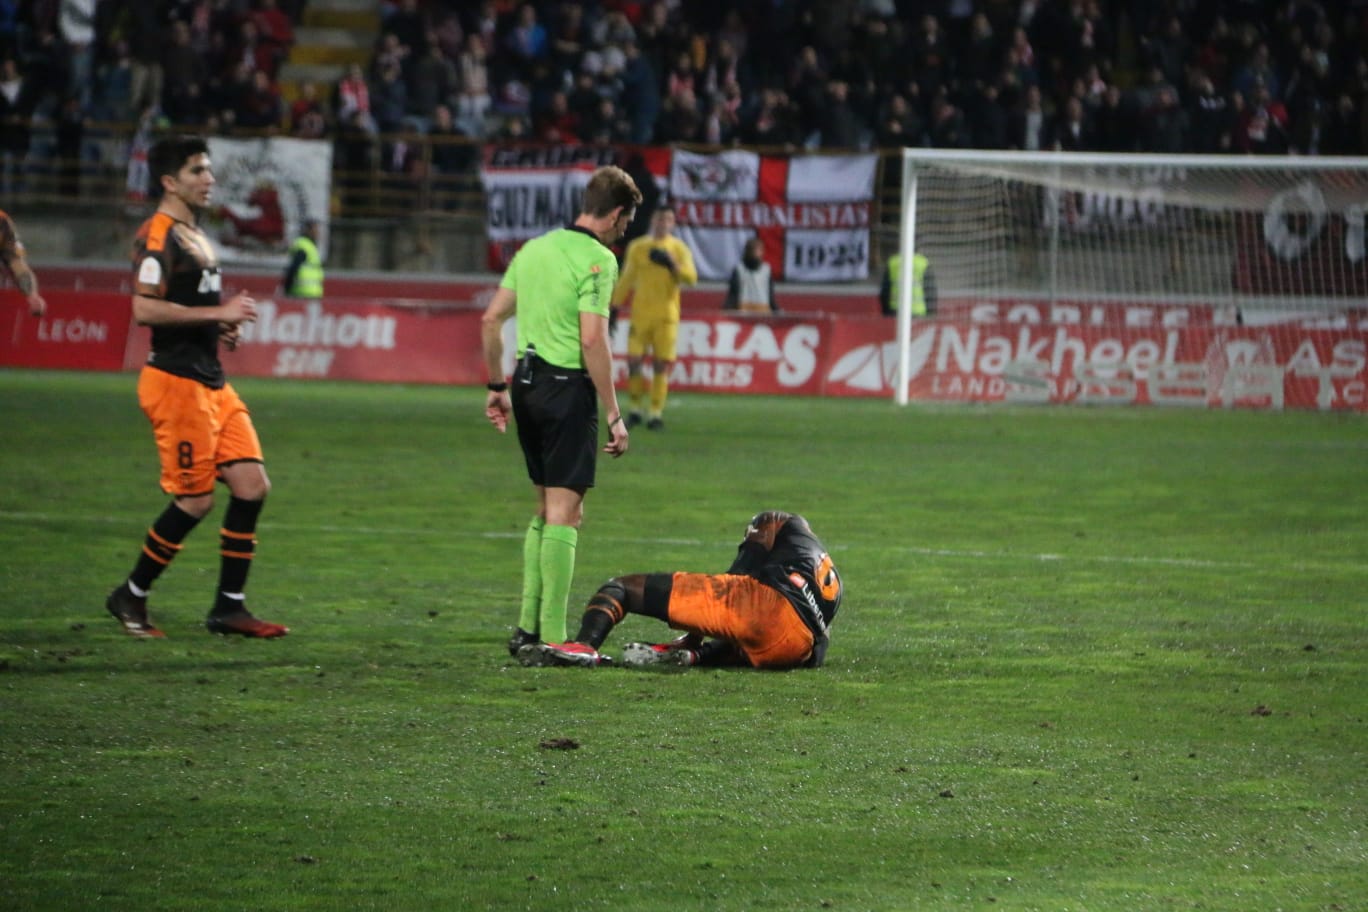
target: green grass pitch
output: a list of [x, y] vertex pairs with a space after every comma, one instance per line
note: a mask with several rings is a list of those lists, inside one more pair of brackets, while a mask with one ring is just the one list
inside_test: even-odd
[[[482, 390], [253, 380], [237, 382], [261, 433], [274, 486], [263, 517], [248, 604], [294, 631], [280, 642], [225, 641], [202, 630], [215, 579], [221, 502], [158, 585], [151, 607], [168, 640], [126, 638], [102, 609], [162, 506], [151, 439], [128, 375], [0, 371], [0, 909], [11, 910], [821, 910], [1363, 910], [1368, 885], [1368, 426], [1362, 416], [1193, 410], [894, 406], [882, 401], [675, 395], [664, 433], [635, 432], [626, 458], [603, 462], [582, 529], [570, 619], [603, 579], [622, 572], [725, 569], [750, 514], [769, 507], [804, 513], [832, 551], [848, 587], [825, 669], [794, 672], [521, 669], [503, 649], [517, 606], [521, 535], [533, 504], [515, 440], [486, 426]], [[661, 625], [632, 617], [608, 641], [663, 637]]]

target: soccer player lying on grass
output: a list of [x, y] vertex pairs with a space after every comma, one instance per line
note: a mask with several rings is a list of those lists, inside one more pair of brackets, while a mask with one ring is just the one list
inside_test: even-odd
[[517, 653], [522, 665], [566, 665], [591, 667], [612, 662], [598, 651], [615, 625], [630, 613], [658, 618], [686, 635], [666, 644], [630, 643], [623, 647], [623, 665], [745, 665], [766, 669], [821, 666], [829, 641], [829, 629], [842, 599], [842, 583], [831, 559], [803, 516], [770, 510], [752, 517], [731, 567], [724, 574], [680, 573], [639, 574], [614, 578], [603, 585], [587, 604], [575, 639], [562, 643], [539, 643], [523, 646]]

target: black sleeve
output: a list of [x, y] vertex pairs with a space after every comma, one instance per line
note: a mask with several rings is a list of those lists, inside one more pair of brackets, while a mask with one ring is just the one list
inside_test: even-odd
[[889, 271], [885, 266], [880, 284], [879, 297], [879, 302], [881, 307], [881, 311], [884, 316], [891, 316], [896, 313], [891, 303], [892, 285]]
[[740, 285], [738, 272], [734, 269], [730, 277], [728, 289], [722, 307], [723, 310], [736, 310], [739, 305], [739, 299]]
[[293, 286], [297, 272], [305, 260], [305, 254], [303, 250], [295, 250], [288, 263], [282, 279], [282, 288], [287, 295]]

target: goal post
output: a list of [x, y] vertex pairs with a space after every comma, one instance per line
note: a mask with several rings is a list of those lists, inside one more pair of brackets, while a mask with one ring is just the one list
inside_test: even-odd
[[[1328, 316], [1368, 308], [1368, 257], [1365, 250], [1365, 217], [1368, 213], [1368, 158], [1219, 156], [903, 149], [898, 252], [909, 265], [914, 251], [928, 257], [938, 290], [939, 308], [934, 323], [1010, 313], [1019, 303], [1047, 322], [1050, 314], [1106, 314], [1097, 320], [1122, 319], [1128, 305], [1199, 310], [1216, 323], [1275, 325], [1291, 317]], [[891, 381], [898, 404], [910, 401], [913, 338], [921, 321], [911, 317], [912, 269], [899, 269], [896, 365]]]

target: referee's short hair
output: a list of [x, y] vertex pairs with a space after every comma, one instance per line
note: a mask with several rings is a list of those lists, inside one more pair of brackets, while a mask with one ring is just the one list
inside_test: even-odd
[[585, 189], [581, 206], [582, 214], [598, 217], [607, 216], [614, 209], [620, 206], [630, 210], [638, 207], [642, 201], [643, 197], [633, 178], [620, 167], [609, 165], [597, 169], [591, 177]]

